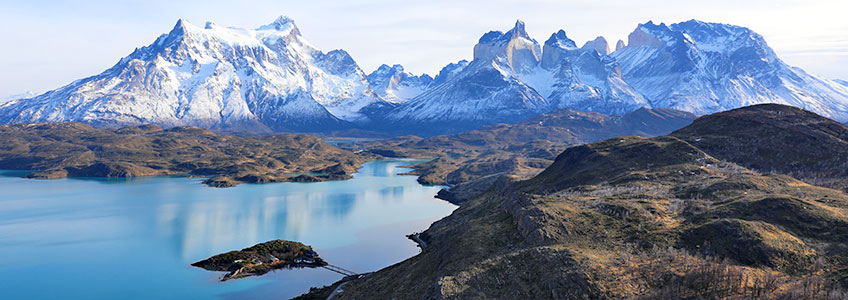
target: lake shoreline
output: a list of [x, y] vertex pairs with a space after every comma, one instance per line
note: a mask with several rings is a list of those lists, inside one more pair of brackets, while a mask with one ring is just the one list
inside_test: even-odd
[[[394, 264], [418, 253], [418, 248], [403, 236], [423, 229], [456, 209], [454, 205], [433, 199], [438, 189], [417, 184], [414, 176], [397, 175], [410, 170], [399, 166], [411, 164], [413, 159], [368, 161], [350, 180], [302, 184], [248, 184], [230, 189], [210, 189], [197, 184], [200, 180], [187, 175], [170, 178], [143, 177], [128, 181], [100, 178], [36, 181], [22, 178], [20, 172], [12, 171], [15, 176], [0, 176], [0, 183], [7, 187], [0, 199], [0, 217], [8, 226], [0, 226], [0, 234], [15, 247], [0, 247], [0, 282], [11, 282], [4, 294], [48, 298], [46, 290], [60, 292], [68, 299], [115, 298], [128, 293], [159, 299], [192, 299], [249, 298], [264, 295], [287, 299], [305, 293], [313, 286], [322, 286], [339, 280], [343, 276], [320, 268], [280, 269], [262, 276], [217, 282], [224, 275], [190, 267], [192, 263], [218, 253], [276, 239], [300, 241], [312, 246], [328, 262], [356, 272], [366, 273]], [[44, 263], [53, 266], [50, 272], [43, 272]]]

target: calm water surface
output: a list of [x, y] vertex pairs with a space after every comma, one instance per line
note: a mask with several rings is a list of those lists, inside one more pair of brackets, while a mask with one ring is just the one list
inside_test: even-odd
[[297, 240], [313, 246], [327, 262], [358, 272], [374, 271], [419, 253], [415, 244], [405, 238], [406, 234], [426, 229], [432, 222], [449, 214], [456, 207], [433, 197], [440, 187], [418, 185], [413, 176], [395, 175], [409, 170], [398, 167], [411, 161], [379, 161], [365, 164], [352, 180], [314, 183], [243, 184], [234, 188], [219, 189], [203, 186], [198, 178], [168, 177], [152, 177], [124, 180], [84, 179], [30, 180], [20, 178], [21, 172], [0, 171], [0, 299], [286, 299], [307, 292], [310, 286], [322, 286], [340, 279], [341, 275], [322, 269], [279, 270], [262, 276], [219, 282], [222, 273], [193, 268], [189, 264], [216, 254], [274, 239]]

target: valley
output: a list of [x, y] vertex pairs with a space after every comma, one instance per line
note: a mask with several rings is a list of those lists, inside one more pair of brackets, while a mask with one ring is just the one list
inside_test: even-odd
[[[580, 21], [515, 21], [510, 29], [446, 34], [440, 25], [403, 38], [403, 44], [424, 39], [410, 54], [428, 53], [434, 41], [465, 49], [470, 57], [438, 57], [438, 73], [416, 74], [384, 57], [366, 62], [374, 71], [366, 72], [354, 57], [371, 55], [362, 49], [333, 49], [346, 34], [320, 40], [328, 52], [312, 44], [290, 16], [281, 16], [264, 25], [247, 29], [180, 19], [164, 33], [139, 46], [105, 70], [42, 93], [23, 93], [0, 102], [0, 298], [55, 298], [57, 292], [70, 299], [121, 299], [130, 295], [154, 299], [626, 299], [735, 299], [826, 300], [848, 299], [848, 86], [844, 80], [822, 78], [783, 61], [761, 35], [748, 27], [692, 19], [675, 23], [642, 22], [613, 46], [601, 35], [578, 44], [572, 32], [548, 26]], [[337, 24], [336, 29], [402, 27], [411, 20], [390, 19], [387, 25]], [[542, 43], [531, 36], [528, 25], [554, 31]]]

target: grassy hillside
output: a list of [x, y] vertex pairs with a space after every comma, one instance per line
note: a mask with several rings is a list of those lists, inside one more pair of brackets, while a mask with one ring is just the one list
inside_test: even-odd
[[667, 134], [689, 124], [696, 117], [690, 113], [669, 109], [641, 109], [627, 114], [613, 116], [596, 113], [588, 113], [569, 110], [560, 110], [538, 116], [526, 121], [514, 124], [498, 124], [458, 134], [421, 138], [410, 136], [364, 143], [358, 145], [374, 153], [386, 156], [431, 157], [436, 158], [428, 163], [414, 166], [413, 174], [420, 175], [419, 182], [426, 184], [451, 185], [452, 189], [441, 192], [440, 197], [458, 203], [480, 193], [502, 177], [517, 179], [527, 178], [536, 174], [552, 163], [556, 155], [569, 146], [591, 142], [622, 135], [654, 136]]
[[[726, 161], [681, 136], [680, 132], [740, 143], [760, 143], [756, 140], [732, 138], [737, 132], [758, 131], [757, 122], [749, 122], [746, 128], [725, 128], [725, 133], [711, 130], [709, 136], [690, 126], [673, 135], [653, 138], [620, 137], [567, 149], [557, 156], [554, 163], [532, 179], [516, 182], [496, 181], [493, 188], [461, 205], [453, 214], [433, 224], [422, 236], [430, 245], [413, 258], [348, 283], [338, 298], [345, 299], [678, 299], [845, 299], [848, 295], [848, 196], [843, 191], [811, 185], [784, 174], [763, 172], [745, 167], [745, 160]], [[753, 120], [769, 113], [794, 128], [817, 120], [808, 118], [782, 119], [781, 106], [772, 109], [760, 106], [740, 109]], [[818, 132], [789, 131], [782, 137], [795, 140]], [[779, 156], [791, 161], [791, 149]], [[783, 161], [779, 164], [798, 165], [804, 162]]]
[[773, 104], [763, 104], [714, 114], [697, 119], [692, 125], [672, 133], [671, 135], [687, 141], [720, 159], [735, 162], [752, 169], [765, 172], [778, 172], [791, 175], [810, 183], [841, 189], [848, 189], [848, 181], [843, 180], [848, 176], [848, 126], [795, 107]]

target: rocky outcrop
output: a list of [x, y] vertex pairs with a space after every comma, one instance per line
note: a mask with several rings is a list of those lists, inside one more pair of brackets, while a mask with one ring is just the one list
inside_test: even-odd
[[611, 53], [608, 43], [604, 37], [600, 36], [595, 39], [587, 42], [580, 48], [587, 50], [593, 50], [597, 51], [600, 55], [607, 55]]
[[624, 41], [622, 40], [618, 40], [616, 44], [615, 51], [617, 51], [624, 48], [626, 46]]

